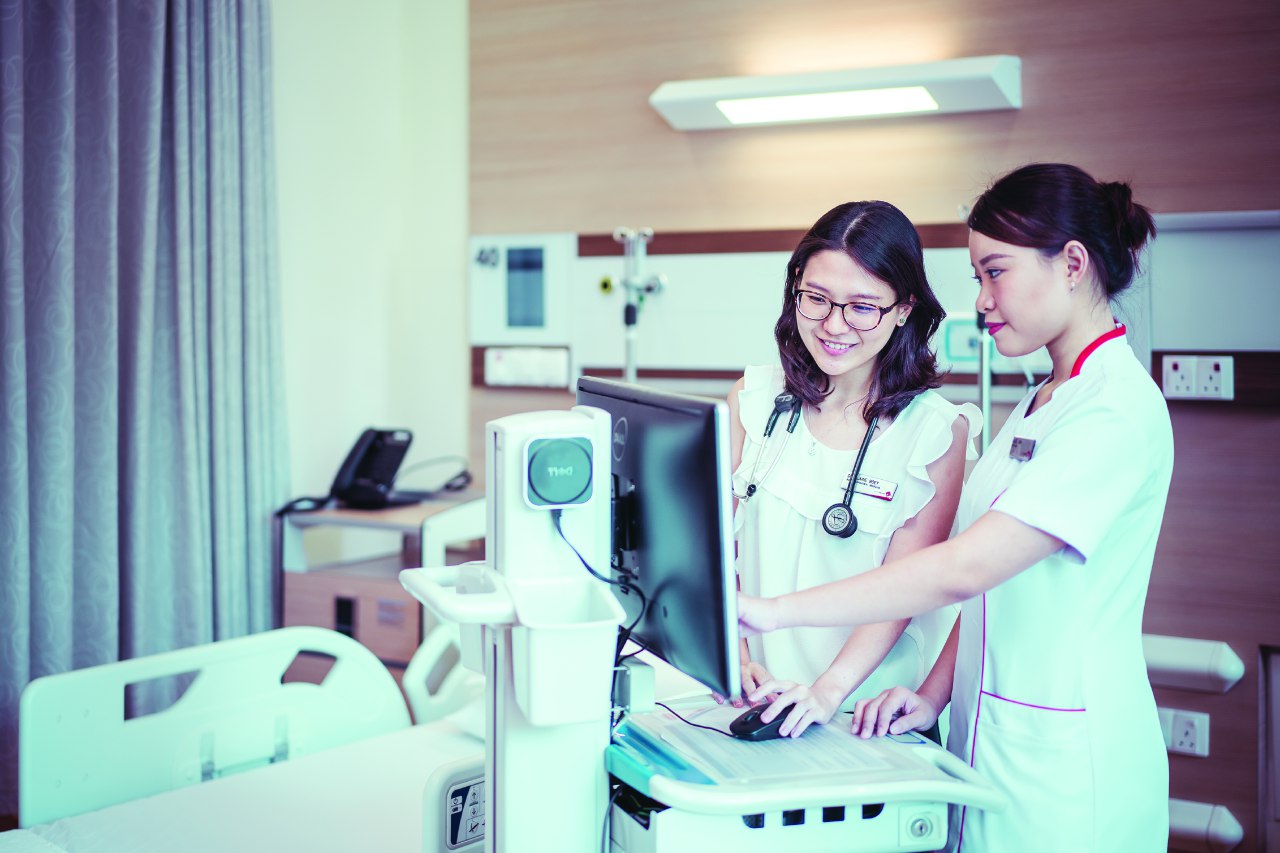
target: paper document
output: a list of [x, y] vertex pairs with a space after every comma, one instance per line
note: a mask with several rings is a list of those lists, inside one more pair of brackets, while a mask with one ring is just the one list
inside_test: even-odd
[[802, 775], [809, 777], [845, 775], [851, 772], [888, 770], [894, 766], [878, 748], [874, 740], [865, 741], [851, 734], [847, 715], [838, 715], [830, 725], [813, 725], [799, 738], [784, 738], [755, 742], [735, 738], [728, 734], [730, 722], [747, 710], [729, 705], [671, 706], [687, 721], [718, 730], [709, 731], [688, 725], [663, 708], [649, 714], [630, 716], [628, 721], [659, 737], [713, 780], [746, 783], [775, 780]]

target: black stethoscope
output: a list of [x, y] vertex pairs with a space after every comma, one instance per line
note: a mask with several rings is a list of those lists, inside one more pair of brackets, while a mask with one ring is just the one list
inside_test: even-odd
[[[802, 413], [802, 403], [796, 395], [784, 392], [775, 398], [775, 406], [769, 417], [764, 431], [762, 445], [756, 457], [745, 493], [741, 495], [734, 494], [739, 500], [746, 501], [756, 493], [758, 484], [768, 477], [785, 449], [785, 441], [794, 431]], [[828, 534], [841, 538], [848, 538], [857, 531], [857, 520], [851, 505], [861, 467], [878, 423], [878, 416], [872, 418], [859, 450], [842, 500], [828, 508], [822, 516], [822, 527]], [[784, 438], [784, 443], [761, 478], [757, 481], [756, 473], [764, 453], [764, 445], [772, 433], [782, 413], [789, 410], [791, 414]]]

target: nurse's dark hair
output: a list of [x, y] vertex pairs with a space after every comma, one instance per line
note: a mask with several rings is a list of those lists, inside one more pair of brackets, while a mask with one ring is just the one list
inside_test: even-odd
[[996, 180], [976, 201], [967, 220], [968, 228], [1001, 242], [1041, 250], [1046, 257], [1056, 256], [1070, 240], [1077, 240], [1087, 248], [1099, 284], [1109, 299], [1126, 290], [1139, 270], [1139, 257], [1144, 246], [1155, 234], [1156, 228], [1150, 210], [1134, 201], [1130, 186], [1123, 182], [1099, 182], [1077, 166], [1057, 163], [1037, 163], [1023, 166]]
[[[942, 384], [935, 357], [928, 344], [946, 315], [926, 278], [921, 242], [916, 229], [901, 211], [883, 200], [842, 203], [822, 216], [804, 235], [788, 261], [781, 313], [774, 329], [788, 390], [810, 405], [819, 405], [832, 390], [828, 376], [819, 368], [800, 337], [796, 320], [795, 291], [800, 287], [807, 261], [819, 252], [833, 251], [848, 255], [859, 267], [892, 287], [897, 302], [914, 302], [905, 325], [895, 327], [879, 357], [863, 412], [865, 417], [895, 417], [922, 391]], [[882, 317], [883, 323], [894, 323], [893, 312]]]

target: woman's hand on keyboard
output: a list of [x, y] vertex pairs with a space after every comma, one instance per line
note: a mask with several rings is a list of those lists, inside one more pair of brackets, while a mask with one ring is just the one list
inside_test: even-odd
[[855, 704], [851, 726], [852, 733], [867, 739], [873, 735], [882, 736], [888, 733], [897, 734], [913, 730], [926, 730], [933, 726], [939, 716], [939, 710], [918, 694], [904, 687], [899, 686], [888, 689], [871, 699], [858, 700]]

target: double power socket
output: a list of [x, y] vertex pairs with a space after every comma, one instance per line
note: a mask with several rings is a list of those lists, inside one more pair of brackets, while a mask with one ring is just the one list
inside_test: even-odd
[[1167, 355], [1163, 356], [1162, 375], [1162, 385], [1164, 396], [1169, 399], [1234, 400], [1234, 361], [1232, 356], [1210, 355]]

